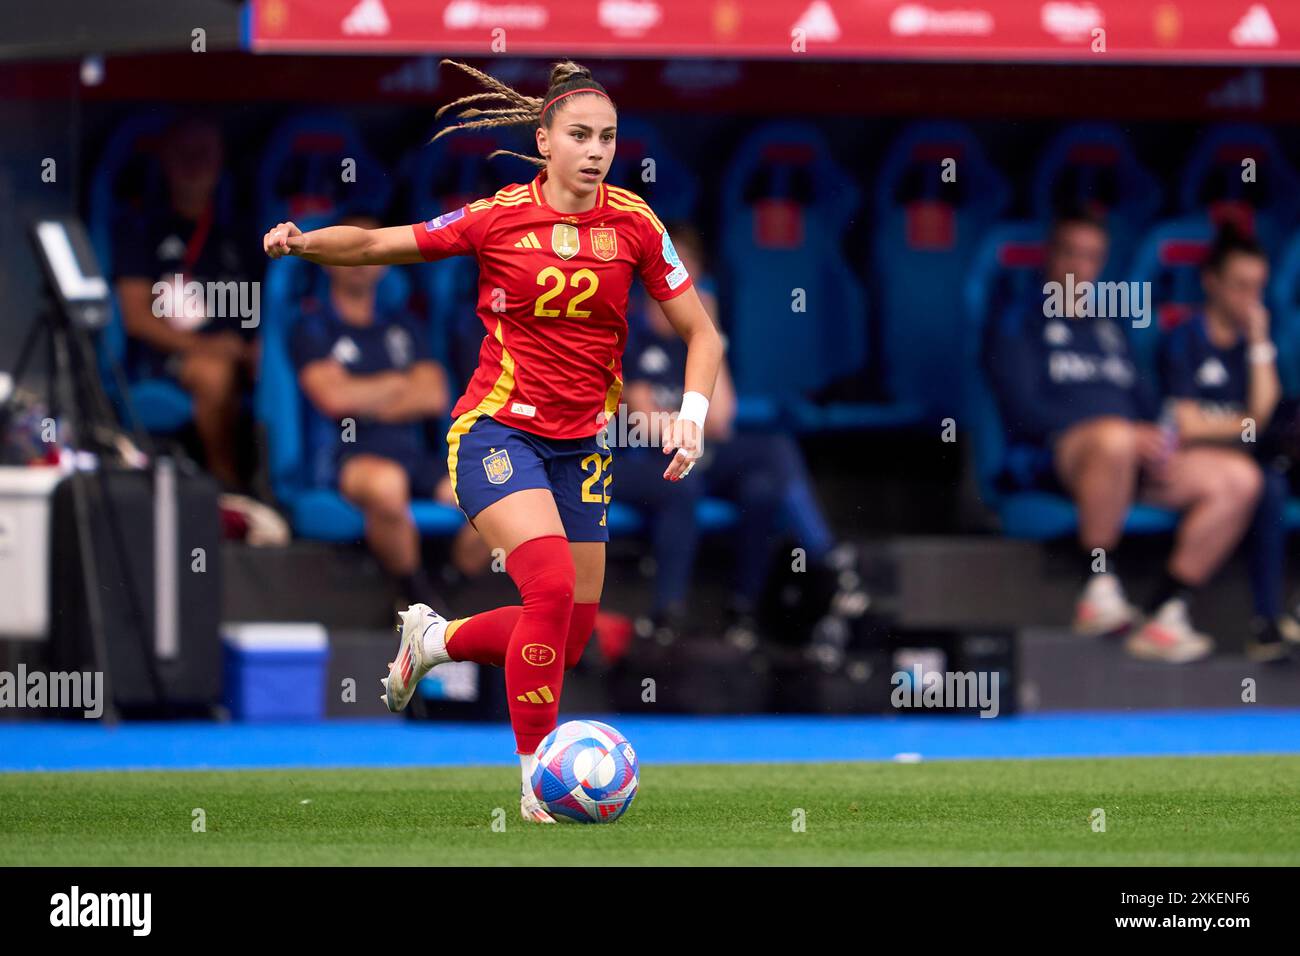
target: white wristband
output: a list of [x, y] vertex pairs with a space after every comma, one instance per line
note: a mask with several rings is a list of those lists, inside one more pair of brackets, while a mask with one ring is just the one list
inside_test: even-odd
[[677, 418], [694, 422], [702, 430], [710, 401], [703, 394], [692, 391], [683, 393], [681, 407]]
[[1275, 361], [1277, 352], [1276, 347], [1271, 341], [1261, 341], [1252, 344], [1249, 348], [1249, 361], [1253, 364], [1267, 364]]

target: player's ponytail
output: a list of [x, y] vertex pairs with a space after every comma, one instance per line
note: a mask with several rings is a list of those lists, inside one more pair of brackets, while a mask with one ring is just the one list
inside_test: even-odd
[[[557, 109], [567, 100], [566, 94], [574, 90], [593, 91], [610, 99], [603, 86], [593, 78], [590, 69], [572, 61], [560, 61], [553, 65], [547, 94], [543, 97], [525, 96], [499, 80], [467, 64], [445, 58], [441, 63], [455, 66], [479, 81], [486, 91], [462, 97], [443, 106], [437, 112], [434, 118], [441, 118], [448, 110], [463, 107], [457, 116], [461, 122], [438, 131], [429, 142], [458, 129], [485, 128], [520, 125], [549, 127]], [[497, 150], [487, 156], [511, 155], [543, 168], [548, 160], [537, 156], [530, 156], [507, 150]], [[495, 108], [484, 109], [468, 104], [491, 103]], [[586, 92], [578, 95], [593, 95]]]

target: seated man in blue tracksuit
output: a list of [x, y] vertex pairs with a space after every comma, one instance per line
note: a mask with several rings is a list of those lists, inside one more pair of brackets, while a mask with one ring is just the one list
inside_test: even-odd
[[[408, 509], [412, 497], [450, 497], [446, 466], [433, 454], [424, 428], [427, 419], [444, 417], [450, 404], [445, 371], [431, 356], [427, 331], [408, 314], [382, 311], [375, 292], [387, 266], [325, 267], [330, 282], [324, 300], [308, 300], [290, 334], [290, 352], [301, 388], [313, 406], [304, 439], [311, 480], [318, 486], [333, 487], [364, 512], [366, 543], [398, 586], [400, 602], [432, 601], [432, 591], [420, 564], [419, 536]], [[352, 216], [343, 222], [372, 229], [379, 224], [368, 217]]]
[[[734, 388], [725, 360], [719, 372], [704, 430], [704, 451], [687, 481], [667, 482], [662, 477], [666, 461], [660, 447], [619, 447], [611, 490], [615, 499], [635, 507], [647, 516], [657, 569], [651, 618], [656, 627], [670, 633], [681, 629], [699, 541], [696, 506], [705, 495], [732, 501], [741, 513], [733, 537], [735, 561], [727, 640], [747, 650], [753, 647], [757, 636], [753, 618], [781, 532], [789, 530], [809, 562], [837, 576], [856, 563], [852, 545], [836, 543], [818, 503], [799, 446], [786, 434], [735, 433], [732, 428], [737, 406]], [[641, 310], [631, 310], [629, 338], [623, 361], [622, 412], [630, 417], [620, 430], [617, 421], [610, 426], [611, 436], [635, 434], [632, 415], [644, 422], [652, 415], [666, 416], [680, 407], [687, 349], [659, 307], [649, 300]], [[704, 270], [701, 240], [688, 225], [671, 225], [675, 248], [695, 281], [709, 315], [717, 315], [716, 298]], [[836, 595], [835, 607], [854, 607], [863, 597], [856, 584]]]
[[[1125, 647], [1133, 656], [1176, 663], [1198, 660], [1212, 652], [1213, 640], [1192, 628], [1187, 599], [1221, 567], [1249, 527], [1263, 486], [1262, 470], [1251, 459], [1235, 450], [1210, 446], [1179, 447], [1173, 430], [1157, 425], [1154, 390], [1142, 380], [1130, 354], [1124, 325], [1134, 321], [1153, 321], [1148, 301], [1146, 316], [1097, 316], [1106, 297], [1077, 294], [1094, 289], [1106, 261], [1108, 237], [1103, 223], [1080, 211], [1056, 220], [1048, 237], [1043, 292], [991, 324], [984, 358], [1008, 433], [1008, 480], [1016, 486], [1060, 491], [1073, 499], [1079, 510], [1080, 569], [1084, 585], [1074, 613], [1074, 631], [1086, 636], [1130, 632]], [[1183, 512], [1157, 596], [1143, 615], [1126, 600], [1117, 575], [1120, 565], [1116, 554], [1128, 510], [1138, 500]]]
[[1266, 254], [1256, 241], [1227, 228], [1219, 233], [1202, 267], [1202, 284], [1207, 297], [1202, 311], [1167, 333], [1161, 342], [1160, 365], [1163, 393], [1171, 401], [1181, 445], [1219, 447], [1259, 459], [1264, 476], [1264, 489], [1248, 539], [1248, 556], [1256, 616], [1247, 645], [1247, 656], [1260, 661], [1283, 660], [1289, 656], [1285, 638], [1300, 635], [1300, 625], [1283, 611], [1285, 544], [1284, 510], [1289, 488], [1285, 471], [1275, 468], [1270, 456], [1259, 456], [1260, 440], [1278, 415], [1281, 389], [1267, 311], [1262, 300], [1269, 274]]

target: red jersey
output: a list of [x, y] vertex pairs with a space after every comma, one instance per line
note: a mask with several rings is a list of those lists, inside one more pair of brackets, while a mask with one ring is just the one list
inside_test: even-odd
[[630, 191], [600, 183], [593, 209], [573, 214], [557, 212], [548, 205], [540, 188], [548, 173], [543, 169], [531, 183], [508, 186], [494, 194], [412, 227], [423, 259], [431, 261], [455, 255], [475, 255], [479, 264], [477, 313], [486, 328], [477, 370], [452, 412], [453, 420], [471, 412], [488, 415], [502, 423], [552, 439], [594, 436], [617, 409], [622, 387], [622, 357], [627, 337], [626, 308], [634, 271], [652, 297], [663, 302], [685, 292], [693, 284], [661, 222], [643, 199]]

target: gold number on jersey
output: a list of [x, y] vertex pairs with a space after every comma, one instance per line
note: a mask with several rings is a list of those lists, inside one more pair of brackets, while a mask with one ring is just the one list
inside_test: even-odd
[[555, 284], [539, 295], [535, 302], [534, 317], [558, 317], [561, 313], [559, 308], [548, 308], [550, 301], [562, 293], [571, 282], [575, 289], [581, 284], [586, 288], [579, 291], [568, 300], [565, 315], [570, 318], [585, 318], [591, 316], [591, 311], [576, 307], [596, 293], [599, 283], [598, 277], [592, 270], [584, 268], [576, 271], [571, 277], [555, 266], [548, 266], [539, 272], [536, 279], [537, 285], [549, 285], [553, 280]]
[[586, 284], [586, 289], [570, 299], [566, 313], [569, 317], [582, 318], [590, 317], [592, 310], [581, 310], [576, 307], [588, 298], [595, 294], [599, 283], [598, 278], [592, 270], [584, 268], [575, 272], [571, 278], [572, 285], [576, 288], [580, 282]]
[[[603, 457], [598, 453], [592, 453], [582, 459], [580, 463], [581, 468], [584, 472], [591, 471], [591, 475], [582, 482], [582, 502], [587, 503], [601, 503], [607, 505], [611, 502], [609, 487], [612, 480], [612, 454]], [[593, 487], [602, 477], [602, 472], [604, 476], [601, 493], [594, 492]]]

